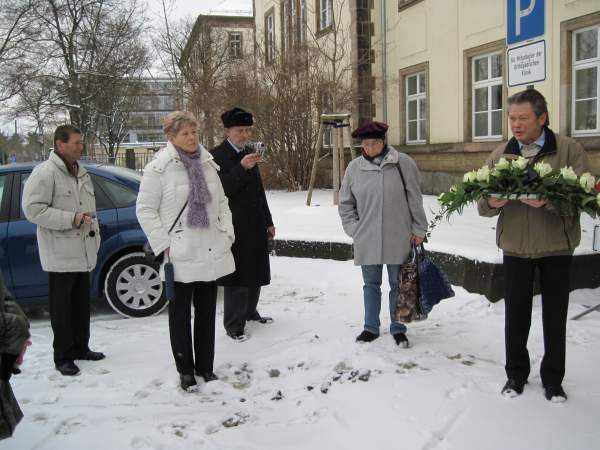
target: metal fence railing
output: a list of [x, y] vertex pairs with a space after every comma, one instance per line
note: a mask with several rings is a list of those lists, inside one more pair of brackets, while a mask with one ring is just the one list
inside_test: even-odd
[[143, 170], [147, 163], [153, 159], [155, 155], [153, 152], [141, 153], [135, 153], [133, 150], [127, 149], [125, 153], [120, 153], [113, 157], [104, 154], [102, 155], [82, 156], [81, 160], [83, 161], [94, 162], [104, 164], [109, 164], [128, 168], [139, 171]]

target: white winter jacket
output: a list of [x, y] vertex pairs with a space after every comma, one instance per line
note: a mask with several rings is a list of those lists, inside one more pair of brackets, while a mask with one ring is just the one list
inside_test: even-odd
[[[170, 248], [170, 258], [174, 267], [175, 281], [187, 283], [197, 281], [212, 281], [235, 271], [235, 265], [231, 249], [234, 237], [231, 213], [217, 172], [218, 166], [208, 151], [201, 146], [201, 162], [206, 181], [212, 200], [207, 206], [209, 228], [189, 228], [187, 217], [188, 205], [169, 235], [168, 231], [189, 196], [189, 180], [187, 172], [174, 146], [169, 142], [145, 168], [137, 200], [136, 213], [139, 222], [155, 254]], [[164, 281], [164, 274], [161, 266], [161, 276]]]
[[48, 160], [35, 167], [25, 184], [22, 201], [23, 210], [27, 219], [37, 225], [37, 236], [40, 259], [43, 270], [47, 272], [89, 272], [95, 268], [100, 241], [100, 232], [96, 218], [91, 225], [82, 224], [80, 228], [76, 228], [73, 223], [76, 212], [82, 212], [95, 216], [96, 206], [92, 181], [86, 169], [80, 165], [77, 178], [69, 173], [63, 160], [52, 151]]

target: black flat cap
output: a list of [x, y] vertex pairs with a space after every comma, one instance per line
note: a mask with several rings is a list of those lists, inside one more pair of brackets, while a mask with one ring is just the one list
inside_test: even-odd
[[388, 129], [388, 125], [382, 122], [373, 121], [366, 123], [352, 132], [352, 138], [365, 139], [384, 139]]
[[237, 107], [225, 112], [221, 116], [222, 121], [225, 128], [229, 128], [237, 126], [253, 126], [253, 118], [252, 114], [240, 108]]

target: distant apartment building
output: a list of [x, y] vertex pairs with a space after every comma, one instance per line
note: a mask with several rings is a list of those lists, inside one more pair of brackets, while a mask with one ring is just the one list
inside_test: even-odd
[[163, 130], [163, 121], [167, 114], [178, 109], [178, 89], [175, 80], [168, 78], [147, 78], [135, 81], [140, 84], [140, 89], [136, 91], [136, 99], [130, 103], [136, 106], [129, 113], [129, 118], [126, 126], [127, 131], [121, 147], [137, 147], [156, 148], [165, 145], [166, 139]]

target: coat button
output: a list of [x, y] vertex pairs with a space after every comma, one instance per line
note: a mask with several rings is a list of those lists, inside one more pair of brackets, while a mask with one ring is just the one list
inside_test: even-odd
[[95, 237], [95, 231], [93, 230], [92, 229], [89, 233], [89, 237]]
[[210, 247], [208, 250], [209, 252], [213, 250], [211, 249]]

